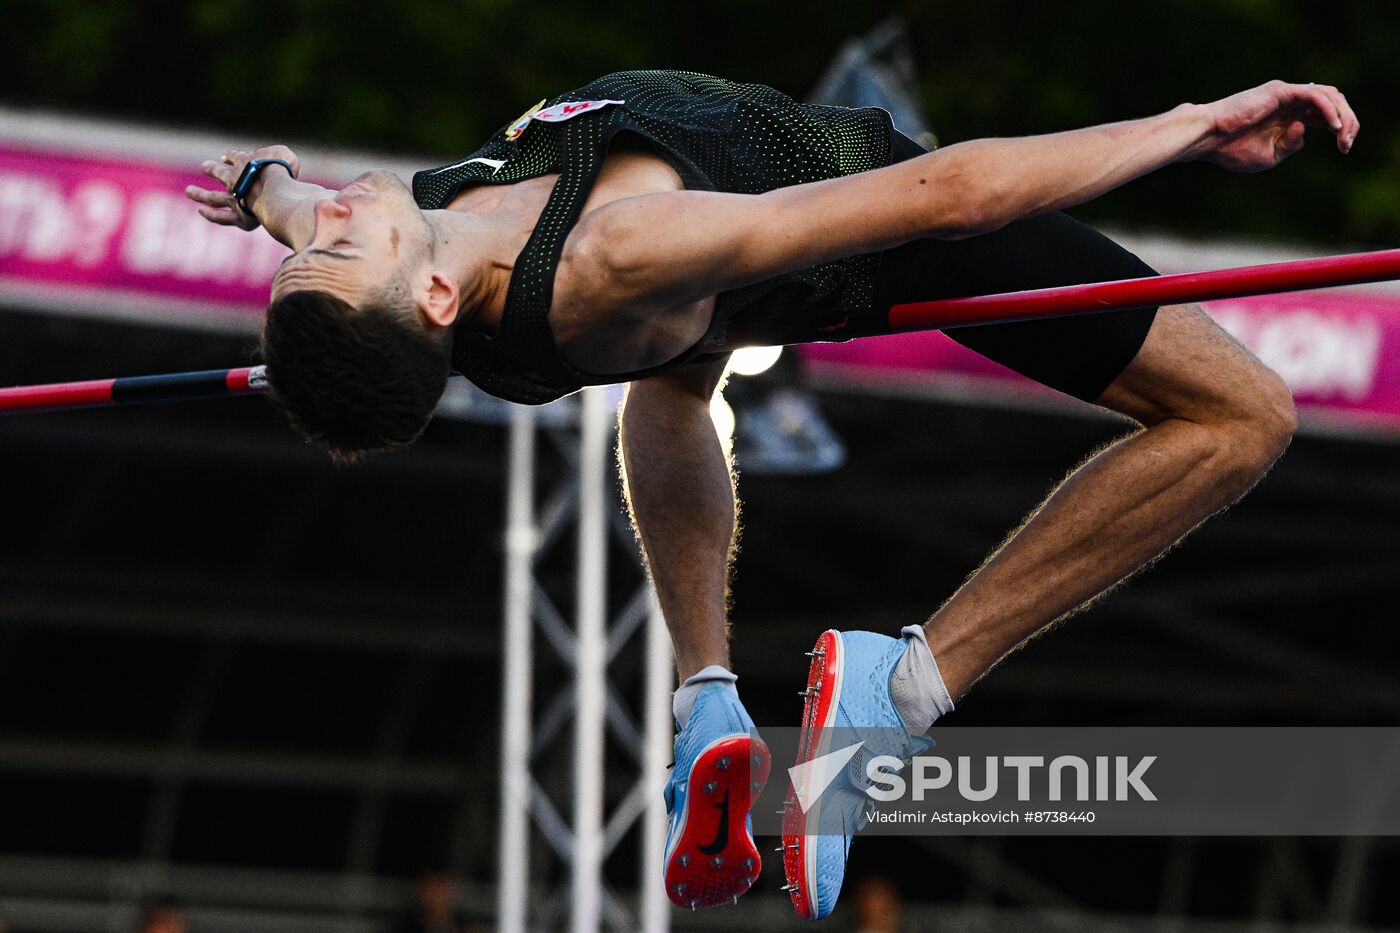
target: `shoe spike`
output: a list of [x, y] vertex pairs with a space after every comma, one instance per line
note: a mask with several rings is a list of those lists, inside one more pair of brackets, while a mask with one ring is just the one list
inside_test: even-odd
[[825, 651], [821, 649], [815, 649], [804, 653], [809, 657], [824, 657]]

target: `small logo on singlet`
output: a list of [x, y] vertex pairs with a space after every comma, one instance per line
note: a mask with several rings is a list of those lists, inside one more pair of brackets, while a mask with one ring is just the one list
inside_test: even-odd
[[505, 133], [506, 140], [513, 141], [522, 134], [532, 120], [554, 123], [562, 122], [584, 113], [599, 109], [609, 105], [623, 105], [626, 101], [606, 99], [602, 100], [568, 101], [559, 103], [547, 108], [543, 108], [544, 100], [542, 100], [510, 125]]
[[546, 102], [547, 98], [539, 101], [518, 118], [510, 124], [505, 133], [505, 140], [512, 141], [517, 139], [524, 131], [533, 116], [538, 113]]

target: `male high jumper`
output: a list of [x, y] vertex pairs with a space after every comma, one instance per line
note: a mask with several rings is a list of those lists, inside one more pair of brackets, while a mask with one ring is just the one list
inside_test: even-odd
[[[209, 221], [252, 229], [260, 224], [294, 251], [275, 276], [261, 343], [275, 400], [297, 428], [342, 459], [413, 442], [427, 422], [452, 368], [504, 399], [541, 404], [590, 384], [630, 382], [621, 419], [621, 456], [630, 510], [672, 637], [681, 683], [672, 703], [679, 730], [666, 798], [671, 817], [663, 867], [668, 895], [682, 907], [726, 903], [746, 891], [760, 869], [748, 822], [750, 792], [770, 767], [728, 670], [727, 582], [737, 529], [734, 478], [710, 418], [710, 399], [725, 376], [724, 335], [736, 329], [788, 339], [878, 333], [893, 303], [1153, 275], [1151, 268], [1109, 240], [1059, 213], [1176, 161], [1205, 160], [1240, 173], [1267, 170], [1301, 149], [1307, 125], [1331, 130], [1342, 153], [1351, 150], [1360, 124], [1337, 88], [1274, 81], [1206, 105], [1183, 104], [1155, 117], [1036, 137], [974, 140], [927, 153], [894, 130], [885, 111], [805, 106], [770, 88], [679, 72], [616, 73], [537, 105], [465, 160], [415, 175], [411, 191], [389, 172], [369, 172], [337, 192], [298, 181], [299, 161], [285, 146], [230, 152], [202, 168], [230, 191], [187, 190]], [[867, 632], [823, 633], [815, 652], [803, 727], [850, 726], [897, 735], [901, 758], [919, 750], [924, 732], [1010, 651], [1129, 576], [1246, 492], [1287, 448], [1296, 420], [1285, 384], [1195, 307], [1179, 306], [949, 330], [950, 337], [1043, 384], [1134, 419], [1140, 426], [1075, 469], [924, 624], [907, 626], [897, 639]], [[842, 835], [807, 835], [799, 819], [784, 843], [789, 890], [800, 915], [819, 919], [833, 910], [866, 796], [847, 778], [822, 798], [844, 815]]]

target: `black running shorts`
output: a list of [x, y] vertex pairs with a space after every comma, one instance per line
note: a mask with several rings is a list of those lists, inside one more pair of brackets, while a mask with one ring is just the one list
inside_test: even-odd
[[[1059, 212], [1015, 222], [995, 232], [961, 240], [919, 239], [883, 253], [876, 280], [874, 311], [882, 315], [893, 304], [1150, 276], [1158, 274], [1135, 255], [1094, 230]], [[1133, 359], [1146, 337], [1157, 309], [1148, 308], [1010, 323], [950, 328], [944, 332], [957, 342], [1029, 378], [1085, 401], [1094, 401]], [[901, 161], [925, 153], [923, 147], [897, 132], [893, 141], [893, 161]]]

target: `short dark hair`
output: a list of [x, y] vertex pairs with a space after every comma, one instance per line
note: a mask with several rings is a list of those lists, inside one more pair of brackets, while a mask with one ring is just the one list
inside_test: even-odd
[[260, 341], [273, 401], [302, 435], [327, 446], [334, 461], [355, 462], [368, 452], [406, 446], [421, 436], [445, 387], [450, 368], [451, 340], [432, 336], [388, 300], [372, 301], [358, 308], [343, 299], [319, 290], [294, 290], [269, 303]]

